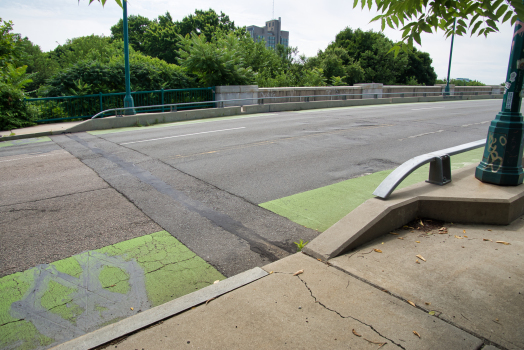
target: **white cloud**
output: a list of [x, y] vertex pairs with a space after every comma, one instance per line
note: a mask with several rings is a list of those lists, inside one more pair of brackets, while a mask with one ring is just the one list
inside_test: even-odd
[[[110, 29], [122, 16], [121, 10], [112, 0], [108, 0], [104, 9], [98, 2], [88, 6], [88, 0], [43, 0], [0, 0], [0, 11], [2, 19], [14, 21], [15, 30], [39, 45], [45, 52], [54, 49], [58, 43], [62, 44], [69, 38], [93, 34], [102, 35], [110, 35]], [[301, 53], [312, 56], [320, 49], [324, 49], [335, 38], [336, 34], [346, 27], [380, 30], [378, 23], [368, 23], [377, 14], [366, 10], [352, 9], [352, 0], [326, 0], [322, 2], [307, 0], [275, 1], [274, 16], [282, 18], [282, 29], [290, 31], [290, 45], [298, 47]], [[505, 80], [513, 29], [507, 24], [501, 27], [501, 31], [487, 37], [456, 37], [452, 62], [451, 77], [462, 77], [479, 80], [488, 84], [498, 84]], [[180, 2], [165, 0], [130, 0], [128, 6], [129, 14], [138, 14], [153, 19], [169, 10], [174, 20], [179, 20], [198, 9], [213, 9], [218, 12], [223, 11], [239, 26], [256, 25], [263, 26], [266, 20], [271, 19], [273, 2], [268, 0], [263, 1], [245, 0], [241, 2], [230, 0], [215, 1], [199, 0]], [[450, 40], [443, 37], [443, 33], [430, 35], [426, 34], [422, 35], [422, 51], [429, 52], [433, 60], [433, 65], [440, 79], [446, 76], [449, 56]], [[388, 29], [384, 33], [393, 40], [400, 39], [400, 32]]]

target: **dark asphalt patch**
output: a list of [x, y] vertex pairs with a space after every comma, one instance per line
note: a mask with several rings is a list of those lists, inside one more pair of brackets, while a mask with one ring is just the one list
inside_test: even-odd
[[201, 181], [155, 159], [150, 158], [140, 153], [88, 134], [76, 134], [72, 136], [61, 136], [53, 137], [54, 141], [77, 157], [94, 170], [113, 187], [123, 194], [145, 213], [197, 254], [213, 265], [227, 277], [257, 266], [263, 265], [286, 256], [294, 251], [294, 242], [300, 239], [309, 240], [315, 237], [318, 233], [295, 224], [286, 219], [250, 203], [240, 198]]

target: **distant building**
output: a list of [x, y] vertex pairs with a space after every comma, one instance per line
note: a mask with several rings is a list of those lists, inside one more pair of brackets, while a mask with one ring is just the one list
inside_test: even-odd
[[267, 21], [265, 27], [258, 27], [253, 25], [247, 27], [247, 30], [255, 42], [265, 40], [266, 46], [275, 49], [277, 44], [281, 44], [288, 48], [289, 44], [289, 31], [281, 31], [281, 16], [278, 20], [274, 19], [274, 20]]
[[457, 78], [454, 80], [458, 80], [463, 81], [467, 83], [471, 81], [470, 79], [466, 78]]

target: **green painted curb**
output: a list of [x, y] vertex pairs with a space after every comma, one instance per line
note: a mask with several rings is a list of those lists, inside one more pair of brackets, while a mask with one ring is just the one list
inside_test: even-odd
[[[303, 226], [323, 232], [367, 200], [373, 197], [373, 191], [393, 170], [386, 170], [368, 175], [343, 181], [335, 184], [304, 192], [260, 204], [260, 206], [287, 218]], [[479, 163], [482, 156], [482, 148], [456, 155], [451, 157], [452, 170], [461, 168], [467, 165]], [[426, 180], [429, 172], [429, 164], [416, 170], [405, 179], [397, 188], [398, 189]]]
[[48, 136], [45, 136], [41, 137], [36, 137], [17, 140], [4, 141], [3, 142], [1, 137], [0, 139], [0, 148], [18, 145], [29, 144], [43, 142], [47, 142], [52, 141], [51, 138], [47, 137]]
[[0, 349], [41, 349], [58, 344], [195, 291], [212, 284], [217, 280], [226, 279], [223, 275], [191, 251], [166, 231], [162, 231], [95, 250], [86, 252], [49, 264], [43, 264], [28, 270], [0, 278]]

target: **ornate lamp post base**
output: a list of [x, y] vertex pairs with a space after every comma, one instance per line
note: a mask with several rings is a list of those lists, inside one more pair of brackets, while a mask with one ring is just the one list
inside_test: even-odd
[[491, 123], [488, 133], [487, 141], [481, 163], [477, 167], [475, 173], [475, 177], [483, 182], [491, 183], [499, 185], [518, 185], [524, 182], [524, 173], [522, 165], [524, 126], [522, 115], [520, 113], [506, 112], [500, 112]]
[[491, 123], [488, 133], [486, 145], [481, 163], [476, 167], [475, 177], [483, 182], [491, 183], [499, 185], [510, 185], [514, 186], [523, 183], [524, 173], [522, 166], [524, 126], [523, 116], [520, 112], [522, 87], [524, 80], [524, 23], [518, 20], [515, 25], [515, 29], [513, 39], [505, 86], [505, 93], [503, 98], [502, 109]]

